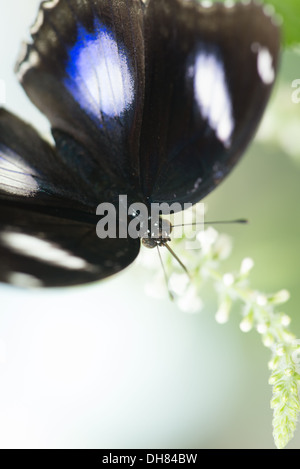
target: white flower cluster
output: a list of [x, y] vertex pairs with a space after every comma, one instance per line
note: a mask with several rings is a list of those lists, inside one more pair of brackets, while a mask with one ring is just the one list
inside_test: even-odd
[[227, 235], [219, 234], [214, 228], [210, 227], [199, 232], [196, 237], [199, 244], [198, 249], [186, 249], [186, 241], [189, 237], [184, 235], [182, 239], [173, 239], [172, 246], [176, 255], [187, 268], [188, 275], [184, 270], [176, 258], [164, 247], [160, 247], [163, 266], [160, 265], [159, 257], [153, 255], [153, 251], [145, 250], [140, 261], [145, 267], [152, 269], [153, 277], [147, 287], [147, 293], [158, 298], [170, 296], [181, 310], [187, 313], [198, 313], [203, 307], [202, 289], [204, 282], [211, 280], [214, 284], [219, 300], [216, 316], [217, 323], [223, 324], [228, 321], [234, 303], [238, 301], [243, 305], [241, 309], [242, 315], [240, 326], [241, 331], [246, 333], [254, 329], [262, 336], [263, 345], [271, 350], [273, 358], [269, 364], [272, 374], [270, 383], [273, 387], [273, 397], [270, 405], [274, 409], [273, 430], [274, 440], [277, 447], [282, 449], [292, 437], [295, 429], [300, 406], [298, 391], [299, 374], [294, 359], [296, 351], [300, 353], [300, 343], [288, 329], [291, 320], [286, 314], [275, 312], [276, 307], [285, 303], [289, 298], [289, 292], [284, 289], [273, 295], [266, 295], [249, 287], [249, 275], [254, 265], [253, 259], [247, 258], [243, 259], [238, 273], [220, 273], [220, 263], [231, 254], [232, 244], [230, 239]]

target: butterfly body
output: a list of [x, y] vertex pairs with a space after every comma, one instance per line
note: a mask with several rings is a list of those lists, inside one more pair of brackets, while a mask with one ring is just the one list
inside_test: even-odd
[[[269, 97], [275, 79], [280, 47], [279, 28], [265, 10], [254, 2], [237, 4], [233, 7], [216, 4], [209, 8], [195, 0], [50, 0], [42, 3], [36, 22], [31, 29], [32, 43], [26, 45], [16, 67], [16, 73], [29, 98], [49, 120], [55, 145], [51, 145], [42, 139], [33, 128], [5, 110], [0, 110], [0, 252], [1, 258], [0, 281], [35, 286], [63, 286], [94, 281], [111, 275], [127, 267], [138, 256], [141, 240], [125, 237], [99, 239], [96, 232], [98, 206], [105, 202], [117, 209], [120, 194], [127, 194], [128, 204], [141, 203], [150, 211], [153, 203], [178, 203], [179, 210], [186, 203], [195, 204], [217, 186], [232, 169], [253, 137]], [[134, 217], [128, 212], [118, 223], [127, 227]]]

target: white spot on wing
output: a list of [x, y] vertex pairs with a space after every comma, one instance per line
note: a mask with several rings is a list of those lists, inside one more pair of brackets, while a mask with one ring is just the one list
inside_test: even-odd
[[33, 35], [37, 33], [43, 24], [44, 20], [44, 14], [43, 10], [39, 10], [35, 23], [33, 25], [30, 30], [30, 33]]
[[112, 33], [100, 24], [96, 26], [97, 35], [93, 37], [87, 33], [85, 29], [81, 27], [81, 35], [70, 53], [70, 59], [68, 72], [70, 77], [64, 82], [75, 98], [86, 111], [98, 119], [101, 118], [101, 112], [110, 117], [116, 117], [121, 115], [125, 111], [129, 109], [134, 99], [134, 83], [132, 74], [130, 68], [128, 56], [123, 46], [116, 41]]
[[273, 58], [269, 50], [265, 47], [261, 46], [257, 43], [252, 43], [252, 51], [257, 53], [257, 67], [258, 73], [260, 77], [264, 84], [270, 85], [274, 82], [275, 78], [275, 71], [273, 65]]
[[15, 154], [10, 150], [0, 145], [0, 190], [10, 194], [28, 196], [32, 196], [39, 190], [39, 186], [35, 178], [33, 169], [23, 161]]
[[204, 8], [211, 8], [213, 6], [213, 2], [210, 0], [204, 0], [200, 2], [200, 6], [202, 6]]
[[194, 184], [194, 186], [192, 190], [188, 191], [189, 195], [190, 194], [197, 192], [197, 191], [202, 183], [203, 182], [202, 178], [198, 178]]
[[8, 276], [7, 281], [11, 284], [18, 287], [27, 288], [34, 288], [41, 287], [43, 286], [43, 282], [31, 275], [23, 273], [17, 272], [13, 272], [15, 273], [12, 273]]
[[232, 0], [225, 0], [224, 5], [226, 8], [230, 9], [234, 7], [235, 6], [235, 2]]
[[59, 2], [61, 0], [49, 0], [45, 2], [44, 2], [42, 6], [43, 6], [44, 9], [51, 9], [55, 7]]
[[262, 49], [261, 49], [258, 55], [258, 71], [260, 76], [262, 80], [265, 84], [271, 84], [274, 82], [275, 78], [275, 71], [273, 67], [273, 59], [268, 49], [264, 48]]
[[37, 238], [33, 236], [16, 232], [5, 232], [0, 235], [1, 242], [8, 248], [12, 250], [15, 253], [23, 255], [47, 264], [49, 264], [69, 270], [93, 270], [93, 267], [83, 259], [74, 255], [62, 248], [57, 244]]
[[270, 4], [265, 4], [267, 5], [263, 5], [263, 10], [265, 15], [272, 18], [273, 17], [275, 16], [276, 12], [275, 8], [274, 6]]
[[195, 96], [201, 112], [204, 118], [208, 120], [209, 124], [214, 130], [219, 139], [225, 146], [229, 146], [231, 142], [231, 138], [234, 128], [234, 121], [230, 96], [226, 81], [226, 77], [224, 67], [222, 62], [214, 53], [210, 53], [206, 51], [201, 51], [196, 57], [194, 75], [194, 80]]
[[[27, 59], [23, 62], [19, 60], [20, 65], [18, 69], [17, 70], [17, 76], [20, 82], [22, 81], [23, 77], [28, 70], [39, 65], [40, 61], [39, 55], [35, 50], [31, 50]], [[22, 45], [22, 49], [21, 54], [27, 53], [27, 49], [31, 46], [26, 45]], [[26, 48], [24, 52], [24, 47]]]

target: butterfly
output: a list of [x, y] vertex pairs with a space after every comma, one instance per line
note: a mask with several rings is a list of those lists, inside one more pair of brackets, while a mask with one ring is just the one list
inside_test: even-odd
[[[197, 0], [49, 0], [42, 3], [35, 23], [31, 29], [32, 42], [24, 45], [16, 67], [17, 77], [30, 99], [49, 120], [55, 145], [51, 144], [41, 138], [35, 129], [5, 109], [0, 110], [0, 282], [32, 287], [60, 287], [93, 282], [117, 273], [131, 264], [138, 255], [140, 248], [140, 239], [121, 237], [100, 239], [96, 232], [97, 217], [96, 208], [102, 201], [116, 205], [119, 194], [126, 194], [129, 201], [140, 202], [148, 206], [154, 203], [196, 203], [216, 187], [232, 169], [253, 137], [267, 103], [277, 72], [280, 47], [280, 29], [268, 9], [253, 2], [202, 3]], [[126, 225], [132, 218], [130, 214], [121, 221]]]

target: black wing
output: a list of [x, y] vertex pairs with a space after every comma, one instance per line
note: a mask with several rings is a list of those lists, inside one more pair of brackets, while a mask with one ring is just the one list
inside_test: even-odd
[[[48, 118], [52, 127], [58, 150], [63, 158], [72, 168], [76, 167], [79, 172], [102, 193], [102, 183], [97, 185], [97, 180], [102, 179], [118, 188], [119, 194], [128, 193], [131, 187], [134, 194], [138, 193], [137, 174], [139, 163], [133, 159], [138, 158], [139, 150], [141, 119], [143, 109], [144, 77], [143, 21], [142, 2], [138, 0], [60, 0], [56, 2], [42, 2], [36, 23], [31, 30], [33, 43], [25, 47], [17, 67], [17, 74], [25, 90], [33, 102]], [[65, 153], [65, 147], [75, 142], [89, 153], [75, 162], [72, 152]]]
[[143, 191], [155, 201], [197, 202], [215, 187], [228, 173], [241, 156], [254, 134], [262, 115], [275, 79], [280, 45], [279, 29], [263, 7], [255, 2], [232, 4], [213, 3], [208, 7], [197, 0], [149, 0], [145, 15], [145, 54], [146, 58], [145, 83], [145, 98], [140, 150], [145, 163], [142, 167]]
[[[68, 165], [75, 167], [97, 188], [97, 179], [106, 177], [122, 193], [157, 202], [197, 202], [216, 186], [228, 173], [240, 157], [253, 136], [262, 115], [275, 79], [280, 45], [279, 28], [264, 8], [255, 2], [237, 4], [231, 7], [218, 3], [208, 7], [197, 0], [59, 0], [43, 3], [37, 21], [32, 30], [33, 43], [26, 48], [17, 68], [20, 79], [30, 98], [51, 121], [58, 148]], [[72, 154], [62, 151], [71, 141], [89, 150], [89, 156], [75, 161]]]
[[0, 281], [22, 286], [59, 287], [91, 282], [105, 278], [127, 267], [137, 257], [139, 250], [139, 241], [130, 239], [98, 239], [96, 232], [97, 221], [95, 207], [85, 201], [86, 194], [83, 189], [88, 189], [78, 175], [67, 170], [50, 145], [41, 139], [34, 129], [3, 109], [0, 113]]

